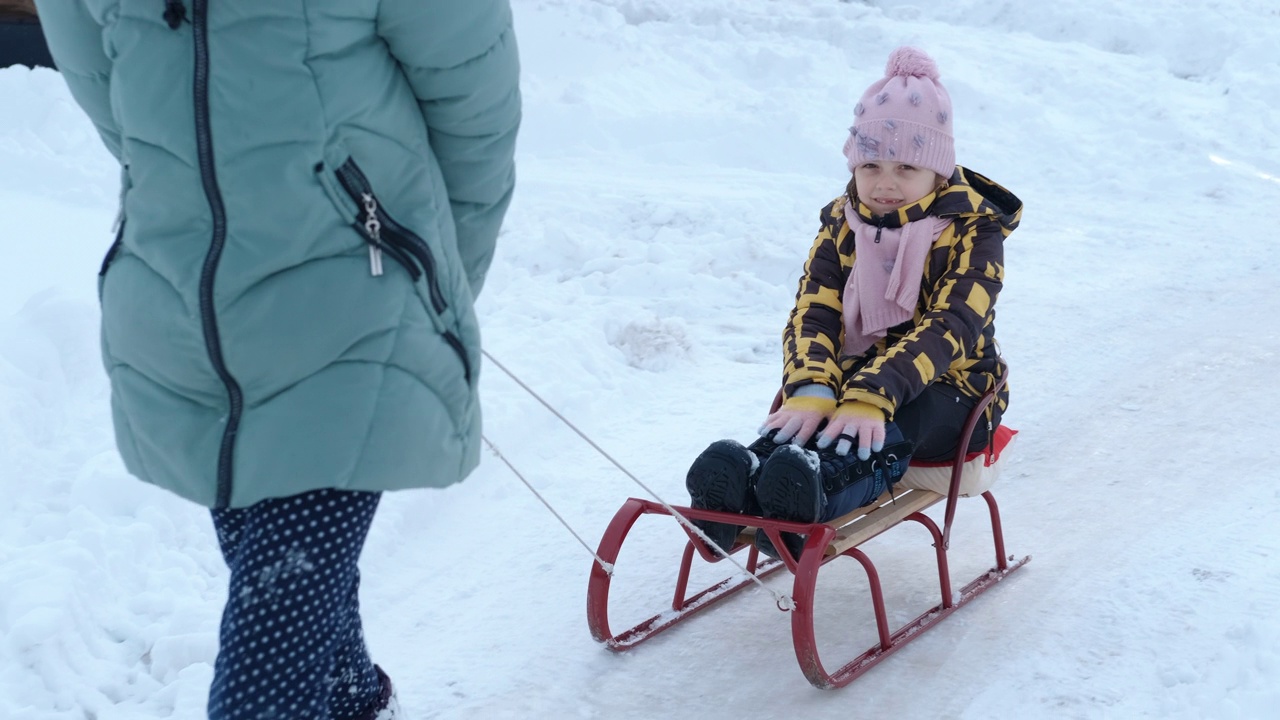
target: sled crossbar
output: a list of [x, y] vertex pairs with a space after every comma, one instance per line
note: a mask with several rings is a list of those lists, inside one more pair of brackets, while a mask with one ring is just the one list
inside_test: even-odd
[[[791, 619], [793, 644], [802, 672], [812, 685], [826, 690], [845, 686], [909, 642], [1031, 560], [1006, 555], [999, 509], [991, 491], [982, 493], [990, 519], [995, 565], [953, 593], [947, 554], [965, 457], [962, 453], [955, 460], [947, 495], [898, 487], [886, 492], [873, 504], [826, 523], [793, 522], [740, 514], [675, 506], [671, 508], [687, 518], [748, 526], [726, 550], [733, 555], [747, 548], [746, 571], [761, 579], [784, 567], [793, 574]], [[612, 573], [599, 563], [592, 564], [587, 597], [588, 621], [593, 637], [615, 652], [624, 651], [716, 604], [755, 582], [754, 578], [740, 572], [691, 595], [687, 590], [694, 556], [710, 564], [724, 559], [680, 524], [688, 538], [678, 570], [671, 608], [616, 634], [610, 628], [608, 614]], [[879, 641], [860, 656], [832, 671], [827, 671], [820, 659], [814, 632], [814, 599], [818, 569], [840, 558], [856, 560], [865, 570]], [[859, 546], [890, 529], [909, 521], [925, 527], [932, 541], [938, 572], [939, 603], [908, 623], [891, 631], [877, 568]], [[612, 569], [625, 538], [639, 518], [646, 515], [672, 516], [671, 510], [656, 502], [630, 497], [615, 514], [599, 544], [597, 556]], [[1005, 374], [972, 411], [957, 446], [966, 448], [974, 427], [1004, 382]], [[761, 560], [754, 537], [763, 532], [782, 555], [780, 560]], [[798, 559], [787, 550], [781, 533], [796, 533], [807, 537]], [[945, 499], [944, 522], [942, 527], [923, 511]]]

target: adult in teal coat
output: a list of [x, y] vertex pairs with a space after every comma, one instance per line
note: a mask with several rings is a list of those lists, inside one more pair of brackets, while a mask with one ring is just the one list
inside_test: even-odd
[[[513, 150], [520, 113], [517, 52], [507, 0], [38, 0], [38, 8], [56, 65], [122, 168], [120, 228], [99, 276], [103, 352], [111, 387], [117, 445], [130, 473], [213, 509], [217, 519], [316, 492], [376, 498], [381, 490], [449, 485], [462, 479], [479, 461], [480, 412], [476, 393], [480, 344], [474, 307], [514, 185]], [[236, 589], [237, 571], [233, 551], [224, 543]], [[224, 614], [221, 674], [228, 621]]]

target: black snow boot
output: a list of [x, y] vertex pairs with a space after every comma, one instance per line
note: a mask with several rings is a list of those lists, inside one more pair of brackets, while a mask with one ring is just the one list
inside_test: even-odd
[[393, 686], [389, 677], [381, 667], [375, 665], [374, 668], [380, 682], [379, 694], [373, 705], [360, 716], [359, 720], [397, 720], [400, 716], [400, 709]]
[[[756, 483], [756, 494], [763, 517], [804, 522], [814, 522], [830, 520], [872, 503], [902, 477], [909, 464], [913, 448], [911, 442], [905, 441], [895, 425], [889, 424], [888, 439], [892, 443], [866, 460], [858, 460], [855, 449], [841, 456], [832, 449], [817, 451], [798, 448], [777, 452], [766, 462]], [[806, 536], [791, 533], [782, 533], [783, 541], [791, 555], [798, 560]], [[763, 532], [757, 534], [757, 545], [761, 551], [774, 558], [780, 557], [771, 542]]]
[[[713, 443], [696, 458], [686, 475], [686, 487], [691, 497], [691, 508], [741, 513], [760, 514], [760, 508], [755, 499], [754, 485], [761, 466], [779, 446], [767, 437], [760, 437], [746, 447], [733, 440], [721, 440]], [[744, 526], [697, 520], [692, 523], [705, 533], [714, 542], [727, 552], [732, 546]]]
[[[789, 444], [775, 452], [763, 466], [756, 484], [756, 497], [761, 509], [761, 515], [766, 518], [805, 522], [817, 522], [826, 503], [826, 498], [822, 488], [819, 459], [816, 452]], [[791, 556], [798, 560], [806, 537], [793, 533], [782, 533], [782, 539]], [[757, 531], [756, 544], [760, 551], [777, 560], [780, 555], [764, 531]]]

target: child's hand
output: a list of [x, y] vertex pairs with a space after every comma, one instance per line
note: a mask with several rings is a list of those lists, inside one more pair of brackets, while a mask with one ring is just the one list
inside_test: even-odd
[[760, 435], [766, 435], [771, 431], [777, 429], [772, 441], [779, 443], [784, 443], [790, 441], [798, 445], [804, 445], [814, 433], [822, 421], [828, 417], [836, 408], [835, 397], [805, 396], [794, 396], [787, 399], [779, 409], [768, 416], [759, 431]]
[[886, 434], [884, 413], [880, 408], [865, 402], [854, 401], [840, 404], [833, 413], [828, 424], [817, 440], [818, 447], [824, 449], [836, 442], [836, 453], [843, 456], [849, 452], [854, 438], [858, 440], [858, 457], [862, 460], [869, 459], [871, 452], [878, 452], [883, 449]]

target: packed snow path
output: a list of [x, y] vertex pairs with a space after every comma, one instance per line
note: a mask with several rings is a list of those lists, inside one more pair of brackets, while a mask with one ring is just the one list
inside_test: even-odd
[[[846, 182], [840, 150], [856, 99], [897, 44], [916, 44], [936, 56], [955, 105], [959, 161], [1010, 187], [1027, 203], [1024, 223], [1007, 244], [1007, 285], [999, 303], [999, 335], [1013, 372], [1009, 424], [1022, 430], [1009, 473], [997, 487], [1010, 552], [1036, 556], [1028, 567], [842, 692], [813, 691], [795, 666], [787, 618], [757, 589], [621, 657], [592, 642], [584, 618], [589, 557], [495, 457], [453, 489], [387, 496], [364, 555], [363, 603], [371, 649], [396, 680], [409, 718], [891, 717], [1270, 718], [1280, 703], [1280, 445], [1275, 208], [1280, 206], [1280, 13], [1269, 0], [1129, 5], [1093, 0], [1055, 4], [960, 0], [928, 13], [924, 3], [803, 0], [515, 0], [527, 102], [516, 197], [480, 307], [487, 348], [669, 501], [682, 501], [686, 465], [711, 439], [750, 437], [780, 378], [778, 339], [821, 208]], [[97, 354], [95, 275], [115, 212], [117, 170], [53, 71], [0, 70], [0, 596], [0, 717], [18, 720], [202, 718], [226, 577], [205, 512], [127, 478], [112, 445], [106, 387]], [[620, 502], [640, 491], [490, 366], [482, 378], [488, 434], [587, 539], [597, 539]], [[618, 625], [668, 603], [682, 537], [672, 524], [638, 526], [617, 566]], [[924, 531], [903, 526], [870, 546], [896, 621], [935, 603], [936, 582]], [[875, 639], [860, 569], [835, 565], [818, 584], [831, 652], [859, 653]], [[980, 506], [964, 503], [954, 539], [955, 577], [972, 576], [989, 562]]]

